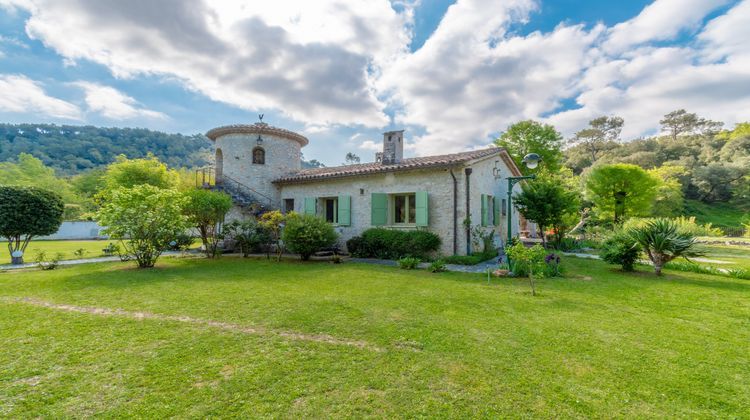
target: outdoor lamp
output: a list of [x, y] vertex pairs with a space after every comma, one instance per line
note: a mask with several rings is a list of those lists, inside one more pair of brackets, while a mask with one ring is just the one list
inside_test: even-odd
[[256, 141], [256, 142], [258, 146], [261, 146], [263, 144], [263, 140], [261, 136], [259, 134]]
[[530, 169], [535, 169], [538, 165], [541, 160], [542, 160], [541, 156], [535, 153], [529, 153], [523, 158], [522, 162]]

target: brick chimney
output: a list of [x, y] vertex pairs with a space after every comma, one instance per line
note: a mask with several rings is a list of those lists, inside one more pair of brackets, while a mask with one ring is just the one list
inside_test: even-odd
[[381, 161], [383, 165], [396, 164], [401, 162], [403, 158], [403, 148], [404, 144], [403, 137], [404, 130], [398, 131], [391, 131], [384, 133], [382, 158]]

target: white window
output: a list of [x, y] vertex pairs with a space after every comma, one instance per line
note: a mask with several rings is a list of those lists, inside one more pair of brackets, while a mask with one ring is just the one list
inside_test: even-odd
[[398, 194], [392, 195], [393, 210], [392, 219], [394, 224], [416, 224], [416, 197], [415, 193], [408, 193], [406, 194]]

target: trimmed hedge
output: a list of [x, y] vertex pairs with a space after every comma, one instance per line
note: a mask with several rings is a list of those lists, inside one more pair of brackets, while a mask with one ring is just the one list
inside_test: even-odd
[[347, 241], [347, 248], [350, 254], [356, 257], [363, 258], [398, 259], [409, 257], [414, 257], [426, 260], [430, 254], [438, 250], [441, 244], [441, 240], [439, 236], [431, 232], [423, 230], [396, 230], [380, 228], [372, 228], [363, 232], [362, 236], [354, 237]]

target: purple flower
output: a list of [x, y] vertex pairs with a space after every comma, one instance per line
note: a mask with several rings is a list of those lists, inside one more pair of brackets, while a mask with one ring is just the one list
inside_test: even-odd
[[545, 263], [547, 264], [556, 263], [554, 264], [559, 264], [560, 262], [560, 257], [553, 253], [549, 253], [545, 258]]

